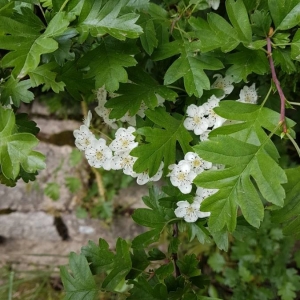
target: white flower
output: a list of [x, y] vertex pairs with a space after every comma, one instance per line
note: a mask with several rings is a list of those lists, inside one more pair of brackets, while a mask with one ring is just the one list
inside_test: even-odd
[[190, 163], [192, 169], [196, 174], [200, 174], [202, 172], [206, 169], [210, 169], [212, 167], [212, 163], [204, 160], [197, 155], [196, 153], [192, 152], [188, 152], [185, 154], [184, 161]]
[[199, 107], [193, 104], [192, 104], [190, 105], [189, 105], [186, 112], [188, 116], [184, 121], [184, 127], [189, 130], [193, 130], [196, 135], [199, 135], [206, 131], [209, 126], [208, 122], [204, 115], [205, 115], [205, 109], [201, 106]]
[[255, 104], [257, 103], [258, 96], [255, 87], [255, 83], [250, 86], [251, 87], [245, 86], [244, 86], [242, 90], [241, 90], [239, 95], [241, 99], [237, 100], [239, 102]]
[[116, 153], [115, 154], [112, 158], [111, 161], [111, 168], [115, 170], [117, 170], [122, 169], [124, 174], [129, 175], [133, 177], [137, 177], [137, 173], [133, 171], [133, 166], [137, 158], [130, 155], [130, 150], [128, 151], [120, 151]]
[[111, 150], [118, 152], [119, 151], [129, 151], [136, 147], [138, 144], [139, 143], [135, 142], [134, 143], [135, 137], [132, 133], [135, 132], [135, 128], [130, 126], [127, 129], [123, 128], [119, 128], [115, 134], [115, 138], [111, 143], [109, 146]]
[[98, 103], [102, 103], [101, 104], [106, 102], [107, 98], [107, 92], [104, 86], [103, 86], [97, 90], [97, 95]]
[[148, 108], [142, 100], [141, 105], [137, 113], [136, 114], [140, 116], [142, 118], [146, 117], [145, 116], [145, 112]]
[[155, 94], [158, 101], [158, 106], [163, 106], [163, 104], [165, 101], [165, 99], [158, 94]]
[[216, 74], [212, 77], [217, 77], [216, 81], [211, 85], [211, 88], [216, 89], [214, 88], [221, 89], [225, 92], [224, 93], [228, 95], [229, 94], [233, 91], [234, 87], [232, 84], [233, 83], [233, 79], [232, 76], [228, 76], [228, 75], [223, 78], [222, 75], [218, 74]]
[[82, 151], [85, 151], [88, 146], [96, 139], [94, 135], [89, 129], [86, 125], [81, 125], [79, 130], [74, 130], [73, 134], [75, 138], [75, 144], [78, 149]]
[[200, 137], [199, 135], [201, 141], [205, 141], [209, 139], [209, 134], [211, 131], [212, 130], [207, 130], [201, 134], [200, 133]]
[[178, 187], [180, 191], [184, 194], [187, 194], [191, 192], [192, 188], [192, 183], [194, 179], [197, 175], [192, 169], [190, 163], [187, 162], [183, 160], [178, 163], [178, 165], [174, 164], [170, 165], [169, 168], [171, 171], [168, 175], [173, 186]]
[[111, 168], [111, 164], [112, 152], [106, 144], [106, 142], [104, 139], [100, 138], [99, 140], [93, 140], [91, 144], [87, 147], [85, 151], [85, 155], [89, 163], [92, 167], [98, 168], [102, 167], [106, 170], [110, 170]]
[[138, 173], [137, 176], [137, 183], [140, 185], [142, 185], [148, 182], [153, 181], [153, 182], [158, 181], [161, 177], [162, 176], [164, 163], [162, 162], [157, 172], [154, 176], [150, 177], [149, 176], [148, 172], [146, 171], [142, 173]]
[[214, 95], [212, 95], [208, 100], [208, 102], [207, 102], [202, 105], [206, 112], [208, 123], [210, 128], [211, 127], [216, 128], [221, 126], [226, 120], [227, 119], [225, 119], [215, 113], [214, 108], [219, 106], [220, 99], [219, 99]]
[[205, 199], [210, 196], [214, 194], [219, 190], [217, 189], [208, 189], [200, 187], [198, 187], [196, 191], [196, 196], [194, 200], [195, 201], [199, 202], [200, 203]]
[[110, 119], [109, 117], [111, 110], [111, 109], [106, 108], [105, 105], [107, 102], [107, 98], [106, 100], [107, 94], [106, 90], [102, 87], [103, 88], [98, 89], [97, 96], [98, 102], [98, 106], [95, 108], [95, 112], [103, 119], [104, 123], [114, 129], [117, 129], [118, 127], [116, 123], [116, 119]]
[[197, 202], [195, 202], [191, 204], [187, 201], [181, 201], [177, 202], [177, 204], [178, 207], [174, 210], [176, 217], [180, 218], [184, 218], [185, 221], [191, 223], [197, 221], [198, 218], [202, 218], [203, 217], [203, 213], [199, 211], [200, 207], [200, 204]]
[[87, 117], [85, 118], [84, 118], [83, 122], [85, 126], [89, 128], [90, 127], [90, 123], [92, 118], [92, 114], [91, 111], [88, 111]]
[[220, 0], [206, 0], [208, 4], [212, 9], [216, 10], [218, 9], [220, 4]]
[[126, 122], [130, 125], [132, 126], [136, 126], [136, 117], [134, 116], [130, 116], [128, 112], [123, 116], [123, 117], [119, 119], [122, 122]]

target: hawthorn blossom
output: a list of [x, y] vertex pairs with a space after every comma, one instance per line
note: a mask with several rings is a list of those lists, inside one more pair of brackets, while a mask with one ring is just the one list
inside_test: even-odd
[[193, 202], [191, 205], [188, 201], [184, 200], [186, 201], [181, 201], [177, 202], [177, 207], [174, 212], [175, 212], [176, 217], [180, 218], [184, 218], [185, 221], [189, 223], [191, 223], [197, 221], [198, 218], [203, 218], [203, 212], [199, 212], [200, 206], [201, 205], [197, 202]]
[[192, 104], [187, 107], [187, 111], [186, 112], [188, 116], [184, 121], [184, 127], [189, 130], [193, 130], [196, 135], [200, 135], [201, 134], [207, 130], [209, 126], [209, 122], [208, 121], [205, 117], [206, 109], [201, 106], [197, 106], [193, 104]]
[[222, 126], [222, 125], [226, 120], [217, 114], [214, 110], [214, 108], [219, 106], [220, 99], [219, 99], [214, 95], [212, 95], [208, 100], [207, 102], [202, 105], [204, 108], [206, 112], [208, 123], [210, 128], [211, 127], [216, 128]]
[[161, 179], [163, 173], [163, 169], [164, 163], [162, 162], [157, 172], [154, 176], [150, 177], [149, 176], [148, 171], [146, 171], [142, 173], [137, 173], [137, 183], [140, 185], [142, 185], [148, 182], [154, 181], [153, 182], [160, 180], [160, 177]]
[[199, 137], [201, 141], [205, 141], [209, 139], [209, 134], [211, 131], [212, 130], [207, 130], [201, 134], [200, 135]]
[[196, 201], [200, 203], [205, 199], [210, 196], [214, 194], [219, 190], [217, 189], [208, 189], [200, 187], [198, 187], [196, 191], [196, 198], [195, 196], [194, 201]]
[[78, 149], [82, 151], [85, 151], [88, 146], [96, 139], [94, 135], [89, 129], [86, 125], [81, 125], [80, 128], [73, 131], [73, 134], [75, 138], [75, 144]]
[[197, 155], [196, 153], [192, 152], [188, 152], [185, 154], [184, 161], [185, 161], [189, 163], [193, 171], [197, 174], [198, 174], [202, 173], [205, 169], [209, 169], [212, 167], [212, 163], [204, 160]]
[[244, 85], [243, 89], [241, 89], [239, 96], [240, 97], [237, 101], [239, 102], [255, 104], [257, 103], [258, 96], [255, 87], [255, 83], [250, 86], [251, 87], [245, 86]]
[[190, 163], [183, 160], [178, 163], [178, 165], [174, 164], [170, 165], [169, 168], [171, 171], [168, 175], [173, 186], [178, 187], [179, 189], [183, 194], [187, 194], [191, 192], [192, 188], [192, 183], [197, 174], [193, 171]]
[[130, 151], [138, 145], [138, 143], [134, 142], [135, 138], [135, 136], [131, 133], [135, 132], [135, 128], [130, 126], [126, 129], [124, 128], [120, 128], [116, 131], [115, 135], [115, 139], [113, 140], [109, 146], [111, 150], [116, 151], [114, 152], [123, 151]]
[[119, 119], [122, 122], [126, 122], [130, 125], [132, 126], [136, 126], [136, 117], [134, 116], [130, 116], [128, 112], [123, 116], [123, 117]]
[[226, 95], [230, 94], [233, 91], [234, 87], [232, 84], [233, 83], [233, 79], [232, 76], [228, 76], [228, 75], [223, 78], [222, 75], [218, 74], [216, 74], [212, 77], [217, 77], [216, 81], [211, 85], [211, 88], [216, 89], [222, 89]]
[[89, 163], [92, 167], [98, 168], [102, 167], [106, 170], [110, 170], [111, 168], [111, 164], [112, 152], [108, 146], [107, 147], [106, 142], [104, 139], [100, 138], [99, 140], [96, 139], [92, 141], [92, 143], [87, 147], [85, 151], [85, 155]]
[[133, 177], [137, 177], [137, 173], [133, 171], [133, 166], [135, 162], [137, 159], [137, 157], [134, 157], [129, 154], [131, 150], [127, 151], [119, 151], [115, 153], [111, 160], [111, 168], [114, 170], [118, 170], [122, 169], [124, 174], [129, 175]]
[[216, 10], [218, 9], [220, 4], [220, 0], [206, 0], [209, 6], [210, 7], [215, 10]]

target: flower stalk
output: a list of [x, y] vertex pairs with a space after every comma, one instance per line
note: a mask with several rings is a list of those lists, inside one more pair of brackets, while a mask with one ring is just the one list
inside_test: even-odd
[[[172, 253], [172, 257], [174, 264], [175, 272], [175, 276], [176, 278], [180, 276], [181, 275], [180, 270], [177, 264], [178, 257], [177, 253]], [[175, 223], [173, 225], [173, 235], [171, 235], [175, 238], [179, 237], [178, 236], [178, 225], [179, 224]]]
[[285, 103], [286, 99], [283, 92], [279, 81], [276, 74], [274, 63], [272, 56], [272, 52], [271, 37], [273, 34], [273, 28], [271, 27], [268, 35], [266, 39], [267, 41], [267, 48], [268, 58], [272, 76], [272, 79], [275, 84], [277, 90], [280, 97], [281, 102], [280, 119], [280, 124], [282, 125], [283, 133], [286, 134], [287, 132], [287, 128], [285, 118]]

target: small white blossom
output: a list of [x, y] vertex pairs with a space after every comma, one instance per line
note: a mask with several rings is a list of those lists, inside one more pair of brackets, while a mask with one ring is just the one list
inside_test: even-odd
[[218, 9], [220, 4], [220, 0], [206, 0], [209, 6], [210, 7], [215, 10], [216, 10]]
[[87, 147], [85, 151], [85, 155], [89, 163], [92, 167], [98, 168], [102, 167], [106, 170], [110, 170], [111, 168], [111, 164], [112, 152], [106, 144], [106, 142], [104, 139], [100, 138], [99, 140], [93, 140], [91, 144]]
[[177, 202], [177, 204], [178, 207], [174, 210], [176, 217], [180, 218], [184, 218], [185, 221], [189, 223], [196, 222], [198, 218], [203, 218], [203, 213], [199, 211], [200, 207], [200, 205], [198, 202], [194, 202], [191, 204], [187, 201], [181, 201]]
[[200, 133], [200, 137], [199, 135], [201, 141], [205, 141], [209, 139], [209, 134], [211, 131], [212, 130], [207, 130], [201, 134]]
[[154, 181], [153, 182], [157, 181], [161, 178], [163, 173], [163, 169], [164, 163], [162, 162], [157, 172], [154, 176], [150, 177], [149, 176], [148, 172], [146, 171], [142, 173], [137, 173], [137, 183], [140, 185], [142, 185], [148, 182]]
[[120, 151], [114, 154], [114, 155], [111, 160], [111, 168], [115, 170], [119, 170], [122, 169], [124, 174], [129, 175], [133, 177], [137, 177], [137, 173], [133, 171], [133, 166], [137, 158], [130, 155], [130, 150], [128, 151]]
[[188, 116], [184, 121], [184, 127], [189, 130], [193, 130], [196, 135], [200, 135], [201, 134], [207, 130], [209, 126], [208, 121], [205, 117], [205, 109], [201, 106], [197, 106], [193, 104], [192, 104], [190, 105], [189, 105], [186, 112]]
[[98, 102], [101, 103], [105, 103], [107, 99], [107, 92], [104, 86], [103, 86], [97, 90], [97, 94], [96, 94]]
[[173, 164], [168, 167], [171, 171], [168, 175], [173, 186], [178, 187], [180, 191], [184, 194], [187, 194], [191, 192], [192, 188], [192, 183], [194, 179], [197, 175], [192, 169], [190, 163], [189, 163], [185, 161], [181, 161], [177, 164], [179, 165]]
[[88, 111], [88, 114], [86, 118], [84, 118], [83, 123], [83, 124], [89, 128], [90, 127], [90, 123], [92, 118], [92, 114], [91, 111]]
[[212, 167], [212, 163], [204, 160], [197, 155], [196, 153], [192, 152], [188, 152], [185, 154], [184, 161], [190, 163], [192, 170], [197, 174], [198, 174], [202, 173], [205, 169], [209, 169]]
[[214, 95], [212, 95], [208, 100], [207, 102], [202, 105], [206, 112], [208, 123], [210, 128], [211, 127], [216, 128], [222, 126], [222, 125], [226, 120], [217, 114], [214, 110], [214, 108], [219, 106], [220, 99], [219, 99]]
[[132, 126], [136, 126], [136, 117], [134, 116], [130, 116], [128, 112], [123, 116], [123, 117], [119, 119], [122, 122], [126, 122], [130, 125]]
[[145, 116], [145, 112], [148, 108], [142, 100], [141, 105], [137, 113], [136, 114], [140, 116], [142, 118], [146, 117]]
[[116, 151], [114, 152], [123, 151], [129, 151], [136, 147], [138, 144], [139, 143], [135, 142], [134, 143], [135, 137], [132, 133], [135, 132], [135, 128], [130, 126], [127, 129], [123, 128], [119, 128], [116, 133], [115, 135], [115, 139], [113, 140], [109, 146], [111, 150]]
[[257, 103], [258, 96], [255, 87], [255, 83], [250, 86], [251, 87], [245, 86], [244, 85], [243, 89], [241, 89], [239, 96], [240, 97], [239, 100], [236, 100], [239, 102], [255, 104]]
[[89, 129], [86, 125], [81, 125], [79, 130], [74, 130], [73, 134], [75, 138], [75, 144], [78, 149], [82, 151], [85, 151], [88, 146], [96, 139], [94, 135]]
[[211, 85], [211, 88], [215, 89], [222, 89], [226, 95], [230, 94], [233, 91], [234, 87], [232, 84], [233, 82], [233, 80], [232, 76], [228, 76], [228, 75], [223, 78], [222, 75], [218, 74], [216, 74], [212, 77], [217, 77], [216, 81]]
[[165, 99], [158, 94], [155, 94], [158, 101], [158, 106], [163, 106], [163, 104], [165, 101]]

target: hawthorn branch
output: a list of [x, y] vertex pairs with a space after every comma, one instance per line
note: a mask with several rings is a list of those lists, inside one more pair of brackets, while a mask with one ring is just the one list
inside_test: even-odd
[[271, 37], [273, 33], [273, 28], [270, 28], [270, 30], [269, 34], [266, 39], [267, 41], [267, 50], [270, 68], [271, 69], [272, 79], [275, 84], [277, 90], [280, 98], [281, 103], [280, 116], [280, 123], [282, 126], [284, 134], [285, 133], [287, 133], [287, 130], [285, 118], [285, 101], [286, 99], [283, 92], [279, 81], [276, 74], [274, 63], [272, 56], [272, 52]]
[[[172, 256], [171, 254], [174, 264], [175, 272], [175, 276], [176, 278], [180, 276], [181, 274], [179, 268], [177, 264], [178, 257], [177, 253], [172, 253]], [[175, 238], [179, 237], [178, 236], [178, 225], [179, 224], [175, 223], [173, 225], [173, 235], [171, 235]]]

